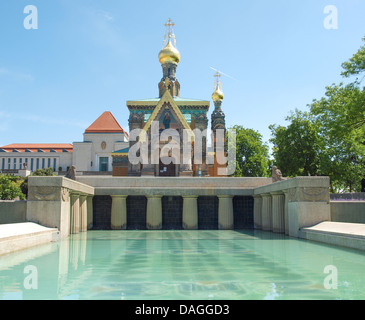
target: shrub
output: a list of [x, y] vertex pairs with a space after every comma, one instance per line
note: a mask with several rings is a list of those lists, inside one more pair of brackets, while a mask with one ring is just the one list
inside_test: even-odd
[[8, 175], [0, 175], [0, 199], [3, 200], [13, 200], [18, 199], [23, 200], [27, 197], [25, 195], [20, 187], [20, 185], [23, 180], [21, 177], [12, 176]]

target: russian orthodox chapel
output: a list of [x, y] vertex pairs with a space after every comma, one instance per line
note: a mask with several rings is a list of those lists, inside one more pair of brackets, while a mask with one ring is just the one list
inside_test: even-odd
[[[126, 104], [129, 110], [129, 147], [112, 153], [113, 161], [113, 175], [124, 176], [217, 176], [217, 163], [215, 155], [215, 132], [219, 129], [225, 130], [225, 115], [221, 108], [222, 101], [224, 97], [219, 79], [220, 73], [216, 74], [215, 90], [211, 96], [214, 103], [214, 109], [211, 116], [211, 132], [213, 137], [201, 135], [199, 142], [196, 136], [198, 132], [204, 132], [208, 127], [208, 114], [210, 102], [205, 100], [187, 99], [180, 96], [180, 84], [176, 76], [177, 68], [181, 57], [176, 45], [175, 35], [173, 30], [174, 24], [170, 20], [165, 24], [166, 28], [164, 47], [159, 53], [158, 58], [162, 68], [162, 77], [158, 85], [158, 97], [154, 98], [129, 101]], [[133, 140], [133, 132], [141, 132], [142, 129], [146, 133], [145, 140], [148, 158], [138, 164], [130, 160], [131, 150], [138, 150], [135, 145], [141, 142], [141, 137]], [[198, 157], [195, 151], [198, 142], [201, 152]], [[186, 141], [182, 141], [186, 136], [189, 140], [187, 149], [182, 148], [187, 146]], [[214, 143], [207, 148], [208, 138]], [[208, 156], [214, 161], [207, 161]]]

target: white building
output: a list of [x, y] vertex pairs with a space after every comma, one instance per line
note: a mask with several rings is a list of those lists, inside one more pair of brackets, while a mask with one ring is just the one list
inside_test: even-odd
[[73, 142], [73, 164], [78, 172], [93, 172], [97, 171], [102, 172], [112, 172], [112, 158], [111, 153], [118, 150], [126, 148], [129, 146], [128, 134], [124, 131], [110, 111], [106, 111], [92, 124], [84, 132], [84, 142]]
[[112, 160], [111, 153], [117, 150], [123, 149], [128, 147], [128, 135], [122, 128], [114, 117], [111, 112], [106, 111], [87, 128], [84, 133], [84, 141], [71, 144], [67, 143], [62, 144], [58, 143], [52, 144], [12, 144], [0, 147], [0, 170], [4, 173], [16, 173], [26, 165], [28, 170], [33, 171], [40, 169], [51, 168], [56, 172], [66, 172], [70, 166], [74, 165], [78, 174], [91, 174], [94, 172], [103, 172], [107, 173], [112, 171]]

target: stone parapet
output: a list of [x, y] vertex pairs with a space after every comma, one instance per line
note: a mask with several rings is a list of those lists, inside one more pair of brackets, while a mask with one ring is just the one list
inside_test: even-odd
[[88, 185], [63, 177], [44, 177], [30, 176], [28, 182], [28, 195], [26, 220], [31, 221], [50, 228], [57, 228], [60, 232], [61, 237], [66, 237], [70, 234], [86, 231], [89, 224], [88, 217], [90, 217], [90, 209], [88, 214], [88, 204], [91, 204], [86, 198], [94, 196], [94, 188]]
[[257, 199], [255, 202], [254, 216], [255, 224], [258, 228], [275, 232], [285, 233], [290, 236], [299, 237], [301, 228], [311, 226], [323, 221], [327, 221], [331, 219], [329, 202], [330, 198], [329, 193], [329, 177], [298, 177], [255, 188], [253, 192], [254, 198], [262, 197], [262, 205]]
[[134, 196], [143, 195], [152, 195], [179, 196], [197, 195], [200, 196], [219, 196], [223, 195], [240, 196], [252, 196], [254, 188], [271, 184], [271, 178], [227, 178], [221, 177], [217, 178], [211, 177], [124, 177], [93, 177], [79, 176], [76, 181], [92, 186], [95, 190], [95, 195], [116, 195], [121, 194]]

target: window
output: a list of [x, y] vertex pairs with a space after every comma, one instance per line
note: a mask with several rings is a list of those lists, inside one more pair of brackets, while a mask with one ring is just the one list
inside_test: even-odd
[[14, 158], [13, 167], [14, 171], [16, 168], [16, 166], [17, 160], [18, 159]]
[[24, 159], [20, 158], [19, 161], [19, 169], [22, 169], [22, 163], [23, 161], [22, 160]]
[[36, 161], [36, 170], [40, 169], [39, 168], [39, 160], [41, 159], [37, 158]]
[[99, 171], [108, 171], [108, 157], [100, 157], [99, 160]]
[[51, 166], [51, 160], [52, 159], [48, 158], [48, 163], [47, 168], [50, 168]]
[[11, 167], [11, 158], [8, 158], [8, 169], [12, 168]]
[[34, 168], [34, 158], [31, 158], [31, 162], [30, 169], [32, 172]]
[[2, 169], [5, 169], [5, 158], [2, 158]]
[[42, 158], [42, 169], [46, 168], [45, 167], [45, 160], [46, 159]]

